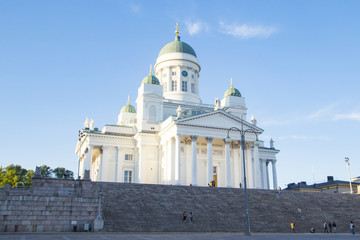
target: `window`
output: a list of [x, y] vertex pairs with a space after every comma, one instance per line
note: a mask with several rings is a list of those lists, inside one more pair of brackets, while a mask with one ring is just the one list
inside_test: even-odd
[[195, 84], [193, 83], [191, 83], [191, 92], [194, 93], [195, 93]]
[[132, 171], [124, 171], [124, 183], [131, 183], [132, 181]]
[[129, 161], [133, 160], [133, 155], [131, 154], [125, 154], [125, 160], [131, 160]]
[[151, 107], [150, 105], [149, 112], [149, 120], [152, 121], [156, 121], [156, 107], [152, 105]]
[[194, 79], [194, 74], [191, 75], [192, 79]]
[[176, 76], [176, 72], [174, 71], [172, 71], [172, 76]]
[[217, 167], [213, 167], [213, 174], [217, 174]]
[[187, 82], [186, 81], [182, 81], [182, 91], [187, 92]]
[[177, 91], [177, 81], [172, 81], [172, 91]]

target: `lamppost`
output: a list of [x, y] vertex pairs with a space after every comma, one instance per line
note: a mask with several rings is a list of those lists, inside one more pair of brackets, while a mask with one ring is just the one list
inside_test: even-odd
[[349, 176], [349, 178], [350, 182], [349, 180], [350, 186], [350, 194], [354, 193], [353, 192], [351, 180], [350, 169], [350, 165], [349, 158], [347, 157], [345, 157], [345, 161], [347, 165]]
[[86, 133], [84, 133], [80, 130], [79, 129], [78, 139], [79, 143], [78, 156], [79, 154], [78, 163], [78, 175], [77, 179], [80, 180], [80, 176], [79, 171], [80, 167], [81, 151], [81, 147], [82, 143], [81, 141], [83, 136], [84, 138], [85, 134]]
[[241, 138], [242, 158], [243, 163], [244, 181], [244, 185], [245, 205], [245, 233], [243, 233], [247, 236], [251, 236], [250, 230], [249, 219], [248, 207], [247, 194], [247, 185], [246, 176], [245, 157], [245, 135], [247, 132], [251, 132], [255, 134], [256, 138], [256, 142], [258, 141], [258, 137], [257, 133], [253, 130], [252, 129], [248, 129], [244, 131], [243, 126], [243, 119], [241, 122], [241, 130], [235, 127], [228, 128], [226, 141], [230, 142], [229, 132], [232, 130], [237, 131], [240, 133]]

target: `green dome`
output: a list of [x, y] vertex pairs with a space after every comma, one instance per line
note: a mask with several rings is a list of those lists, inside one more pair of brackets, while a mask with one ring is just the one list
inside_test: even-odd
[[149, 75], [144, 78], [143, 77], [142, 83], [151, 84], [160, 85], [160, 83], [158, 79], [153, 75], [150, 73]]
[[241, 95], [240, 91], [232, 86], [231, 85], [231, 89], [230, 87], [226, 92], [225, 91], [224, 98], [228, 96], [234, 96], [241, 97]]
[[197, 56], [193, 48], [188, 44], [184, 42], [180, 41], [180, 37], [178, 36], [179, 35], [175, 36], [175, 41], [169, 43], [162, 48], [158, 56], [159, 57], [162, 55], [169, 53], [176, 53], [174, 52], [186, 53], [194, 56], [197, 57]]
[[129, 102], [128, 104], [124, 106], [121, 110], [121, 112], [123, 112], [136, 113], [136, 112], [135, 108], [131, 105], [130, 104]]

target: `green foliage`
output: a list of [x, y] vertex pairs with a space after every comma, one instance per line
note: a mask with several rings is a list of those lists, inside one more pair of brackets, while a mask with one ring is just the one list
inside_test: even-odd
[[[0, 165], [0, 187], [3, 187], [8, 184], [13, 188], [18, 187], [25, 187], [30, 186], [33, 182], [32, 178], [35, 174], [33, 170], [27, 170], [23, 168], [19, 165], [13, 165], [13, 164], [4, 168]], [[53, 170], [47, 165], [43, 165], [41, 168], [41, 176], [47, 178], [52, 177], [53, 172], [56, 178], [64, 179], [73, 179], [73, 172], [64, 168], [60, 167]]]
[[32, 176], [34, 175], [34, 171], [30, 170], [23, 169], [20, 165], [12, 165], [14, 164], [10, 165], [5, 168], [0, 167], [0, 187], [4, 187], [7, 184], [11, 186], [13, 188], [21, 186], [30, 186], [32, 183]]
[[57, 178], [64, 179], [62, 178], [69, 179], [73, 179], [73, 172], [62, 167], [59, 167], [52, 170], [52, 171], [54, 174], [56, 178]]
[[47, 178], [51, 177], [52, 171], [50, 167], [46, 165], [42, 165], [41, 168], [41, 175], [43, 178]]

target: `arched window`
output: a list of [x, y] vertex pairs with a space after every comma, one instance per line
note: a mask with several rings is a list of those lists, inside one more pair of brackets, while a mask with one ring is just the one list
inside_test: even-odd
[[151, 107], [150, 105], [149, 112], [149, 120], [152, 121], [156, 121], [156, 107], [152, 105]]

